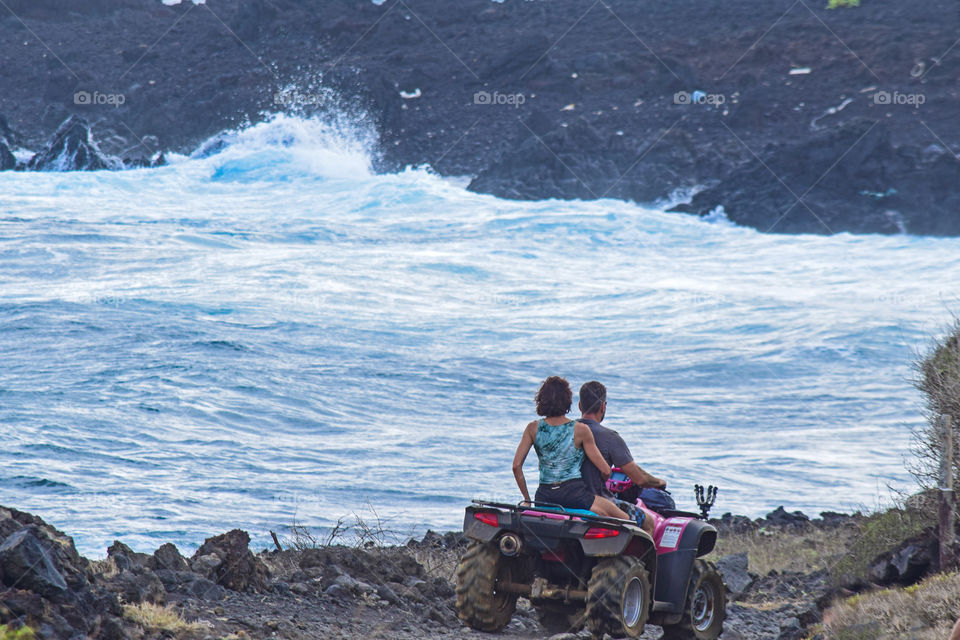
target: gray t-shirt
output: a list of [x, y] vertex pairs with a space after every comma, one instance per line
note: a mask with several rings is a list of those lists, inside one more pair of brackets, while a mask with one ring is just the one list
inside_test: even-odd
[[[612, 466], [621, 467], [633, 461], [630, 451], [618, 432], [603, 426], [594, 420], [581, 418], [579, 421], [584, 423], [591, 429], [597, 446], [602, 456]], [[585, 455], [581, 469], [582, 477], [590, 491], [595, 495], [599, 495], [610, 498], [614, 496], [606, 489], [604, 480], [596, 466]]]

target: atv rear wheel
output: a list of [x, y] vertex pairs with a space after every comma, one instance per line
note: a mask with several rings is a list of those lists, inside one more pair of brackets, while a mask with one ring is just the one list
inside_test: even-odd
[[696, 560], [691, 576], [690, 588], [683, 617], [678, 625], [664, 625], [662, 640], [714, 640], [722, 633], [724, 620], [726, 616], [726, 588], [721, 576], [713, 563], [703, 560]]
[[577, 608], [573, 605], [565, 605], [561, 603], [539, 602], [533, 604], [540, 624], [547, 632], [553, 635], [561, 633], [577, 633], [584, 625], [585, 610], [581, 607]]
[[623, 556], [601, 560], [594, 568], [589, 581], [586, 612], [588, 628], [595, 637], [602, 637], [605, 632], [616, 637], [638, 638], [642, 633], [651, 610], [651, 591], [649, 575], [642, 562], [636, 558]]
[[511, 581], [514, 559], [504, 557], [496, 546], [473, 541], [466, 550], [457, 567], [456, 604], [459, 618], [469, 627], [483, 631], [499, 631], [510, 622], [516, 607], [517, 594], [497, 590], [497, 581]]

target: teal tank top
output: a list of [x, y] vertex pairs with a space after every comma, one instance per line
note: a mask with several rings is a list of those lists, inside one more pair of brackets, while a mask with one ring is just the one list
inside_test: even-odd
[[574, 443], [574, 420], [555, 426], [548, 424], [544, 419], [540, 419], [534, 443], [535, 450], [539, 459], [540, 484], [554, 484], [581, 477], [581, 466], [584, 456], [583, 448], [577, 448]]

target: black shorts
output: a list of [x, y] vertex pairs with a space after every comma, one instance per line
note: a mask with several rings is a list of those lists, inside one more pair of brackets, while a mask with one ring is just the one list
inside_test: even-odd
[[553, 484], [540, 484], [535, 494], [535, 498], [537, 502], [558, 504], [566, 508], [590, 510], [593, 504], [595, 497], [581, 478], [575, 478], [561, 483]]

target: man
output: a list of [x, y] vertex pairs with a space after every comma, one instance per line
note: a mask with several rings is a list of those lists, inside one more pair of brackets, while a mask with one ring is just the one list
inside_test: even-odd
[[[667, 486], [665, 481], [646, 472], [636, 464], [626, 444], [617, 432], [601, 425], [606, 413], [606, 387], [598, 381], [590, 381], [581, 386], [579, 394], [579, 406], [582, 416], [580, 421], [586, 424], [593, 433], [595, 442], [603, 457], [610, 465], [618, 467], [640, 488], [649, 487], [663, 489]], [[607, 490], [605, 482], [596, 466], [585, 457], [581, 470], [583, 479], [590, 491], [597, 495], [613, 499], [613, 494]], [[643, 528], [652, 534], [652, 522], [644, 521]]]

